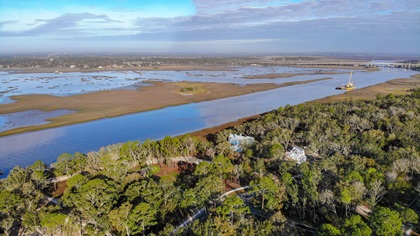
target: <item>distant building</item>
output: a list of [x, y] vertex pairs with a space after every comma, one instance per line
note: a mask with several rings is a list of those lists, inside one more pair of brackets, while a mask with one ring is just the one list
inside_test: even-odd
[[287, 159], [291, 160], [296, 161], [299, 165], [305, 162], [306, 162], [307, 158], [305, 154], [305, 153], [304, 149], [296, 146], [295, 147], [294, 146], [290, 152], [286, 152], [285, 157], [285, 159]]
[[253, 143], [255, 139], [253, 137], [245, 136], [234, 134], [230, 134], [228, 139], [231, 145], [231, 150], [238, 152], [242, 152], [243, 148], [243, 146], [249, 145]]

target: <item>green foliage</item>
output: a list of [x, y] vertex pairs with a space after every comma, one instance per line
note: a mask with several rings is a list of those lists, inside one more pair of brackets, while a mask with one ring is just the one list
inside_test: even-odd
[[[215, 135], [214, 142], [202, 141], [190, 136], [170, 137], [155, 141], [133, 142], [101, 148], [98, 152], [67, 154], [60, 155], [51, 169], [39, 160], [26, 168], [14, 167], [8, 177], [0, 181], [0, 232], [7, 234], [20, 229], [22, 234], [105, 235], [154, 235], [168, 235], [197, 209], [206, 208], [209, 215], [193, 222], [189, 228], [179, 229], [175, 235], [302, 235], [299, 227], [284, 223], [286, 219], [304, 224], [318, 235], [401, 235], [403, 225], [418, 224], [418, 215], [412, 210], [400, 206], [409, 206], [415, 194], [415, 187], [420, 179], [420, 117], [415, 115], [420, 113], [420, 101], [417, 89], [412, 95], [398, 97], [391, 95], [372, 101], [348, 101], [324, 104], [310, 103], [280, 108], [230, 130], [221, 131]], [[174, 166], [173, 157], [192, 156], [205, 159], [198, 165], [190, 163], [178, 167], [181, 173], [173, 172], [174, 180], [169, 183], [156, 175], [143, 176], [139, 173], [148, 168], [152, 168], [152, 174], [159, 169], [147, 163], [154, 161]], [[226, 138], [232, 133], [240, 133], [255, 137], [255, 143], [244, 149], [245, 153], [233, 153]], [[62, 175], [72, 176], [66, 182], [67, 186], [57, 205], [52, 202], [45, 206], [45, 199], [53, 193], [59, 185], [51, 183], [48, 178]], [[303, 147], [309, 161], [299, 165], [281, 158], [286, 150], [290, 150], [294, 146]], [[219, 199], [221, 194], [239, 185], [252, 187], [248, 198], [228, 197], [224, 202]], [[350, 210], [361, 205], [369, 208], [374, 212], [366, 219], [353, 214]], [[254, 215], [255, 210], [262, 212], [260, 216]]]
[[403, 223], [409, 223], [416, 224], [418, 223], [418, 219], [419, 217], [415, 211], [409, 208], [405, 208], [400, 214], [403, 221]]
[[182, 92], [191, 92], [199, 89], [196, 87], [184, 87], [179, 90]]
[[148, 174], [153, 175], [160, 171], [160, 167], [158, 166], [151, 166], [150, 169], [150, 173]]
[[319, 236], [340, 236], [342, 235], [339, 229], [330, 224], [323, 224], [317, 232], [316, 235]]
[[369, 218], [371, 228], [376, 235], [390, 236], [395, 235], [400, 235], [402, 232], [402, 220], [400, 217], [398, 212], [385, 207], [380, 207], [374, 210], [373, 215]]
[[72, 157], [71, 154], [65, 153], [63, 153], [58, 157], [56, 162], [54, 164], [54, 174], [57, 176], [66, 175], [70, 173], [71, 166], [70, 165]]
[[125, 143], [121, 146], [119, 154], [121, 158], [133, 158], [133, 157], [137, 151], [138, 147], [139, 149], [139, 144], [137, 141], [133, 142], [134, 141], [130, 141], [126, 143]]
[[11, 216], [18, 215], [17, 213], [21, 210], [22, 206], [23, 200], [19, 195], [9, 191], [5, 190], [3, 190], [0, 194], [0, 213]]
[[242, 199], [236, 196], [232, 196], [234, 197], [229, 197], [224, 201], [222, 206], [219, 206], [216, 210], [217, 213], [223, 216], [241, 215], [245, 214], [249, 214], [250, 212], [249, 208]]
[[97, 227], [103, 228], [106, 224], [106, 218], [104, 218], [112, 209], [117, 199], [116, 190], [112, 181], [107, 181], [100, 179], [92, 179], [73, 190], [75, 194], [69, 193], [67, 197], [65, 203], [70, 206], [74, 206], [74, 210], [78, 212], [85, 220], [89, 220], [91, 222]]
[[359, 172], [355, 171], [353, 171], [351, 172], [343, 178], [343, 181], [351, 183], [353, 183], [357, 181], [360, 182], [364, 182], [362, 177]]
[[256, 192], [256, 196], [255, 200], [261, 205], [261, 209], [264, 210], [266, 209], [276, 211], [281, 209], [281, 205], [282, 199], [284, 192], [284, 188], [275, 183], [272, 176], [264, 176], [251, 182], [250, 184]]
[[53, 233], [65, 224], [65, 222], [68, 217], [67, 215], [59, 213], [47, 213], [43, 218], [40, 223], [42, 227], [46, 228], [49, 232]]
[[285, 151], [282, 145], [277, 143], [276, 143], [272, 145], [269, 152], [269, 156], [272, 157], [281, 157], [283, 156]]
[[132, 230], [133, 234], [137, 234], [141, 232], [145, 235], [145, 230], [151, 226], [157, 224], [155, 215], [156, 213], [156, 209], [152, 208], [149, 204], [145, 203], [141, 203], [132, 209], [132, 210], [129, 216], [131, 220], [129, 224], [129, 228]]
[[362, 219], [359, 215], [354, 215], [347, 219], [345, 220], [344, 227], [342, 230], [343, 235], [360, 236], [368, 236], [372, 234], [372, 230], [370, 228]]

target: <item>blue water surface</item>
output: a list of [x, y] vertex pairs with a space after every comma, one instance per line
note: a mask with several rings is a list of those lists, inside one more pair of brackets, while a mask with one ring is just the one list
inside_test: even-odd
[[[135, 140], [143, 141], [147, 139], [160, 139], [166, 136], [174, 136], [230, 122], [245, 117], [266, 112], [288, 104], [293, 105], [328, 96], [342, 93], [345, 91], [335, 90], [335, 86], [348, 81], [348, 74], [337, 74], [332, 76], [332, 79], [311, 83], [286, 87], [234, 97], [170, 107], [162, 109], [100, 120], [79, 124], [8, 136], [0, 138], [0, 168], [4, 170], [6, 174], [16, 165], [24, 167], [39, 159], [48, 164], [53, 163], [61, 153], [66, 153], [98, 151], [100, 147], [112, 144]], [[396, 69], [386, 69], [376, 72], [354, 72], [353, 77], [356, 81], [357, 88], [366, 87], [396, 78], [408, 78], [416, 72]]]

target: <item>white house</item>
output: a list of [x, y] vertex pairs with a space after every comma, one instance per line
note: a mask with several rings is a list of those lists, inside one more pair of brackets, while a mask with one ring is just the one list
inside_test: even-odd
[[243, 148], [244, 145], [249, 145], [253, 143], [255, 139], [253, 137], [245, 136], [234, 134], [230, 134], [228, 139], [231, 145], [231, 149], [234, 151], [241, 152]]
[[290, 159], [296, 161], [299, 165], [305, 162], [306, 162], [307, 158], [305, 154], [305, 153], [304, 149], [296, 146], [294, 146], [290, 152], [286, 152], [285, 157], [287, 158], [285, 159]]

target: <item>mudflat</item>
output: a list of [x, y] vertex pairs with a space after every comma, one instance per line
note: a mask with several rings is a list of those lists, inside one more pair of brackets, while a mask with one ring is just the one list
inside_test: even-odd
[[144, 86], [134, 90], [110, 90], [64, 97], [60, 97], [49, 95], [24, 95], [11, 97], [17, 102], [0, 105], [0, 114], [4, 114], [30, 110], [36, 110], [49, 111], [61, 109], [75, 110], [77, 112], [70, 114], [49, 119], [50, 123], [36, 126], [23, 127], [5, 131], [0, 134], [2, 136], [18, 133], [90, 121], [103, 118], [113, 117], [171, 106], [235, 96], [287, 86], [314, 82], [330, 78], [322, 78], [313, 80], [289, 82], [281, 84], [253, 84], [244, 86], [240, 86], [232, 84], [214, 83], [186, 82], [171, 82], [149, 81], [154, 86]]

